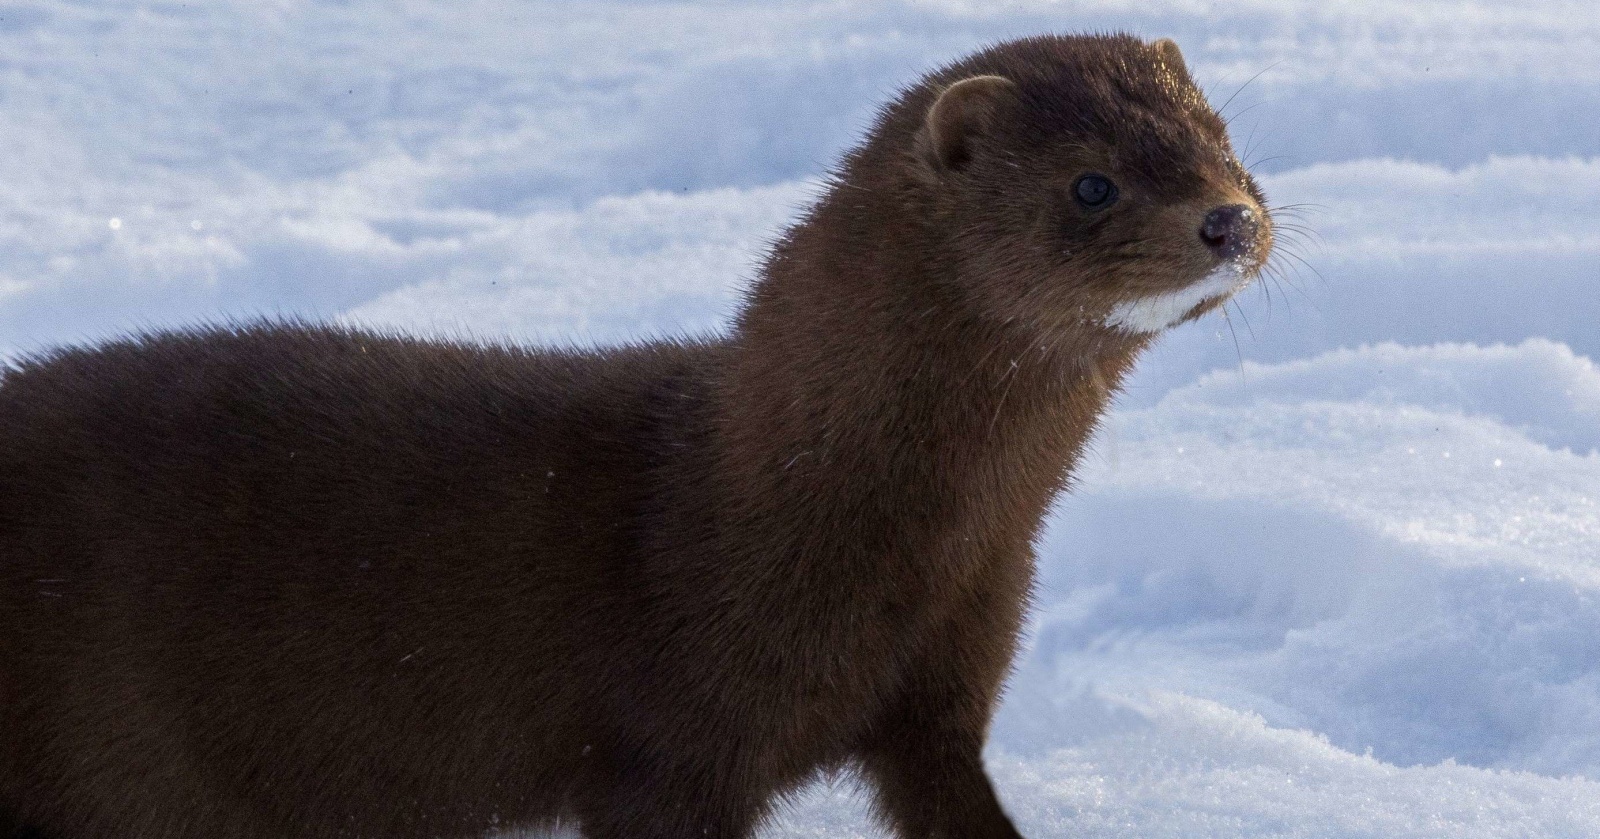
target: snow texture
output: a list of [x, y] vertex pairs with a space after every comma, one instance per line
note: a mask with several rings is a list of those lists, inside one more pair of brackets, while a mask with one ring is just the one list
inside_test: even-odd
[[[88, 1], [0, 5], [0, 355], [149, 327], [264, 315], [299, 315], [449, 334], [584, 344], [721, 328], [767, 244], [816, 193], [820, 177], [897, 86], [992, 39], [1049, 31], [1121, 29], [1178, 40], [1280, 212], [1280, 246], [1276, 276], [1244, 290], [1224, 311], [1172, 330], [1143, 361], [1040, 543], [1041, 585], [1035, 619], [993, 733], [992, 766], [1002, 797], [1028, 835], [1039, 837], [1589, 837], [1600, 835], [1600, 460], [1600, 294], [1600, 133], [1600, 20], [1587, 0], [1498, 3], [1451, 0], [1086, 0], [1068, 7], [1044, 0], [593, 2], [116, 3]], [[810, 787], [783, 809], [767, 836], [878, 836], [849, 777]]]

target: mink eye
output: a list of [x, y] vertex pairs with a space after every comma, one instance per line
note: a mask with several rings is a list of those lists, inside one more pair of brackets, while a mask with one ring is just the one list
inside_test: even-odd
[[1073, 189], [1075, 197], [1079, 204], [1088, 210], [1099, 210], [1108, 207], [1116, 201], [1118, 194], [1116, 186], [1106, 177], [1096, 174], [1087, 174], [1078, 179]]

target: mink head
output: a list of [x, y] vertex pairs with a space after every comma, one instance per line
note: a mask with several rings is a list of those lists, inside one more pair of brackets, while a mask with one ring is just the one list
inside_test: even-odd
[[1259, 272], [1272, 248], [1272, 224], [1261, 192], [1232, 149], [1225, 125], [1192, 81], [1177, 45], [1167, 39], [1148, 44], [1130, 36], [1035, 37], [990, 48], [926, 78], [886, 112], [880, 138], [901, 147], [902, 171], [928, 207], [930, 228], [944, 241], [964, 294], [985, 315], [1040, 329], [1104, 330], [1108, 335], [1141, 336], [1155, 333], [1220, 306]]

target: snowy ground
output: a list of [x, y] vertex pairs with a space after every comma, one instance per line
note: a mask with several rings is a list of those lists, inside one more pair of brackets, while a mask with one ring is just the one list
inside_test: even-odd
[[[1305, 202], [1319, 237], [1292, 246], [1316, 270], [1247, 292], [1229, 315], [1178, 330], [1146, 359], [1040, 549], [1045, 583], [1032, 639], [996, 725], [992, 761], [1003, 798], [1032, 837], [1589, 837], [1600, 835], [1600, 375], [1600, 200], [1600, 20], [1589, 2], [1171, 0], [846, 2], [318, 3], [280, 0], [231, 4], [64, 2], [0, 6], [0, 354], [147, 326], [275, 312], [515, 339], [589, 342], [717, 327], [763, 245], [812, 193], [811, 181], [864, 126], [875, 104], [924, 69], [1000, 36], [1113, 27], [1177, 39], [1218, 103], [1254, 76], [1227, 112], [1275, 202]], [[844, 783], [809, 790], [768, 833], [773, 836], [871, 836], [858, 796]]]

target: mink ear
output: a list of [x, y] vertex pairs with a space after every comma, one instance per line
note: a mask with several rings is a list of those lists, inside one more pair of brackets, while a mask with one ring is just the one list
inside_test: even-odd
[[1015, 96], [1017, 87], [1011, 80], [995, 75], [981, 75], [967, 78], [950, 85], [940, 95], [927, 114], [925, 124], [917, 139], [918, 151], [926, 163], [936, 171], [959, 171], [971, 160], [974, 139], [993, 127], [1002, 107]]
[[1162, 58], [1165, 63], [1175, 70], [1186, 70], [1186, 62], [1177, 43], [1169, 38], [1163, 38], [1153, 42], [1152, 46]]

